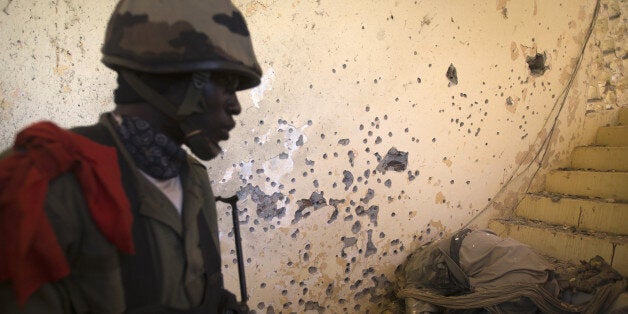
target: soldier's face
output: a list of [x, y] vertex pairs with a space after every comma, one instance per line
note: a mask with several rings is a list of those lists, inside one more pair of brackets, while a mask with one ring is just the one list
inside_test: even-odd
[[[205, 160], [209, 160], [217, 156], [221, 151], [219, 142], [229, 139], [229, 133], [236, 125], [233, 116], [240, 114], [241, 110], [240, 104], [236, 96], [238, 81], [237, 77], [225, 74], [217, 74], [211, 76], [209, 82], [204, 85], [202, 93], [203, 107], [203, 114], [194, 114], [188, 118], [190, 123], [194, 125], [194, 134], [186, 134], [186, 144], [198, 158]], [[194, 135], [195, 139], [191, 140]]]

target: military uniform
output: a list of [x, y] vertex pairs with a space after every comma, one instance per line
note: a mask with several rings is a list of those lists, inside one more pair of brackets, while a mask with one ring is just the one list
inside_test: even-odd
[[[135, 218], [134, 229], [145, 228], [148, 236], [146, 249], [156, 263], [144, 267], [155, 271], [151, 278], [137, 278], [147, 274], [136, 274], [133, 279], [127, 279], [126, 284], [135, 284], [145, 291], [155, 289], [149, 283], [158, 283], [157, 291], [150, 292], [160, 297], [150, 305], [163, 304], [174, 308], [187, 309], [201, 306], [205, 295], [206, 280], [220, 281], [219, 265], [215, 265], [212, 273], [205, 269], [201, 242], [197, 225], [199, 214], [204, 218], [211, 235], [210, 248], [219, 259], [218, 233], [214, 199], [204, 166], [190, 157], [180, 176], [185, 197], [181, 217], [169, 200], [133, 166], [133, 162], [122, 146], [106, 113], [98, 125], [75, 130], [80, 134], [85, 132], [88, 137], [98, 137], [97, 141], [103, 141], [103, 133], [93, 136], [94, 132], [104, 132], [104, 141], [114, 145], [118, 152], [123, 184], [131, 202]], [[121, 262], [121, 258], [133, 258], [122, 253], [112, 244], [105, 239], [92, 220], [79, 184], [73, 174], [69, 173], [59, 177], [50, 183], [46, 203], [46, 212], [70, 264], [71, 274], [58, 282], [46, 284], [29, 299], [24, 309], [25, 313], [120, 313], [126, 310], [124, 285], [122, 272], [134, 271], [123, 267], [133, 267], [133, 263]], [[0, 290], [0, 313], [18, 313], [13, 293], [8, 283], [3, 283]], [[219, 295], [224, 292], [216, 290], [207, 292]], [[137, 255], [141, 253], [136, 238]]]

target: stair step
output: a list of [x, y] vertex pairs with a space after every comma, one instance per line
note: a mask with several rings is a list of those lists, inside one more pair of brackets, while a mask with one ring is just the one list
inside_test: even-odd
[[617, 236], [609, 236], [602, 233], [590, 234], [581, 233], [555, 226], [522, 220], [518, 221], [506, 220], [491, 220], [488, 227], [502, 237], [510, 237], [535, 249], [537, 252], [576, 264], [583, 260], [587, 261], [598, 255], [605, 259], [610, 265], [624, 276], [628, 276], [628, 242], [625, 237]]
[[628, 146], [628, 125], [623, 125], [621, 126], [610, 126], [600, 127], [597, 132], [596, 141], [596, 145], [607, 146]]
[[601, 171], [607, 171], [611, 170], [620, 171], [628, 171], [628, 147], [613, 147], [591, 146], [585, 146], [581, 147], [576, 147], [573, 153], [571, 167], [575, 169], [591, 169]]
[[627, 124], [628, 126], [628, 107], [623, 107], [619, 109], [619, 113], [618, 116], [619, 116], [618, 120], [618, 124], [626, 126]]
[[553, 194], [561, 194], [585, 197], [608, 199], [625, 202], [628, 201], [628, 172], [609, 172], [553, 170], [548, 173], [546, 177], [546, 191]]
[[604, 232], [619, 235], [628, 235], [628, 203], [614, 203], [597, 200], [571, 198], [556, 196], [548, 196], [528, 194], [524, 197], [515, 210], [516, 216], [527, 219], [541, 221], [545, 223], [562, 226], [569, 226], [580, 230]]

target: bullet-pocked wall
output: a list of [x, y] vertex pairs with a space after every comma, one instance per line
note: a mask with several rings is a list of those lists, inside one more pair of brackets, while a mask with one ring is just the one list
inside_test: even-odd
[[[224, 154], [206, 164], [216, 195], [227, 196], [238, 193], [245, 266], [251, 308], [258, 313], [321, 312], [375, 312], [394, 287], [394, 270], [411, 251], [430, 240], [451, 233], [486, 211], [504, 215], [519, 192], [526, 191], [534, 174], [520, 174], [527, 169], [540, 169], [532, 157], [543, 151], [542, 170], [564, 162], [571, 148], [587, 143], [593, 125], [612, 121], [609, 109], [625, 104], [623, 68], [625, 49], [612, 47], [620, 77], [607, 76], [602, 42], [612, 36], [612, 46], [624, 46], [626, 2], [604, 0], [594, 25], [595, 0], [527, 1], [420, 1], [240, 0], [235, 2], [247, 19], [264, 76], [260, 87], [238, 94], [243, 109], [230, 140], [223, 145]], [[61, 0], [53, 1], [4, 0], [0, 4], [0, 104], [1, 146], [6, 149], [19, 129], [37, 120], [50, 119], [65, 127], [93, 123], [101, 112], [113, 109], [114, 74], [99, 63], [105, 25], [116, 1]], [[230, 210], [220, 205], [221, 242], [227, 286], [237, 292], [237, 275]], [[612, 83], [614, 98], [607, 96], [606, 80]], [[605, 20], [606, 29], [598, 32], [600, 20]], [[526, 182], [512, 187], [514, 177]]]

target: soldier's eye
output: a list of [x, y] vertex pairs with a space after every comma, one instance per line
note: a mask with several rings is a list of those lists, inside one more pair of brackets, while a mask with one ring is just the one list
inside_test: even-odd
[[232, 93], [236, 92], [238, 88], [239, 82], [239, 80], [237, 76], [231, 75], [223, 75], [215, 78], [215, 82], [221, 86], [224, 87], [227, 92]]
[[228, 92], [233, 92], [237, 91], [239, 83], [239, 81], [238, 77], [234, 76], [228, 76], [226, 77], [225, 88], [226, 88]]

